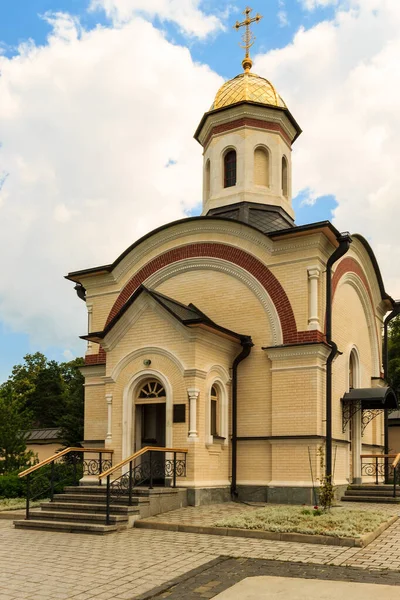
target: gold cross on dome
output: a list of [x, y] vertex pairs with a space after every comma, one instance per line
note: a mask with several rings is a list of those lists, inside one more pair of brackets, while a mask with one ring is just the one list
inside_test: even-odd
[[251, 69], [252, 63], [249, 54], [249, 50], [253, 45], [256, 39], [253, 33], [250, 28], [250, 25], [255, 22], [259, 22], [263, 17], [258, 12], [255, 17], [251, 18], [250, 15], [252, 11], [251, 7], [247, 7], [243, 13], [246, 17], [244, 21], [241, 22], [237, 21], [233, 27], [238, 31], [242, 27], [246, 28], [243, 34], [242, 38], [244, 45], [239, 44], [242, 48], [246, 50], [245, 58], [242, 62], [243, 67], [246, 73]]

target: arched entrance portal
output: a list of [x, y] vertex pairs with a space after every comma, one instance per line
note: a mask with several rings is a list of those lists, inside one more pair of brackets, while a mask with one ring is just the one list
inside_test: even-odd
[[137, 396], [135, 400], [135, 450], [137, 451], [146, 446], [159, 447], [165, 447], [166, 443], [166, 393], [162, 384], [157, 379], [149, 379], [139, 388]]

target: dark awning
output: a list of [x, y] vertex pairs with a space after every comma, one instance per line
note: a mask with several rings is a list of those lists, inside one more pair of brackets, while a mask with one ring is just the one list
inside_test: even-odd
[[376, 388], [359, 388], [350, 390], [350, 392], [344, 394], [342, 400], [345, 402], [352, 403], [361, 402], [361, 409], [364, 410], [389, 409], [398, 409], [399, 407], [397, 397], [395, 391], [390, 387], [378, 387]]

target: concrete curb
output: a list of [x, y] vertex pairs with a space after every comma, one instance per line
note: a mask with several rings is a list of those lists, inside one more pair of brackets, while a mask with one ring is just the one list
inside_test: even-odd
[[133, 524], [135, 528], [164, 530], [189, 533], [195, 533], [224, 536], [252, 538], [279, 541], [339, 546], [350, 547], [365, 547], [373, 541], [384, 531], [390, 526], [398, 520], [399, 516], [393, 516], [379, 526], [376, 530], [365, 535], [359, 538], [347, 538], [319, 535], [313, 535], [297, 533], [283, 533], [253, 530], [208, 526], [186, 525], [178, 523], [171, 523], [154, 521], [138, 520]]
[[16, 509], [18, 510], [14, 510], [0, 511], [0, 520], [12, 520], [25, 517], [25, 509]]

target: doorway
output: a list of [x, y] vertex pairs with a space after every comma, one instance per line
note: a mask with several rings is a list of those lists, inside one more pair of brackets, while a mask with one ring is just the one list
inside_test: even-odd
[[137, 411], [141, 414], [136, 416], [141, 423], [140, 432], [140, 449], [146, 446], [161, 447], [165, 447], [166, 435], [166, 405], [164, 401], [163, 403], [149, 404], [141, 404], [137, 405]]

